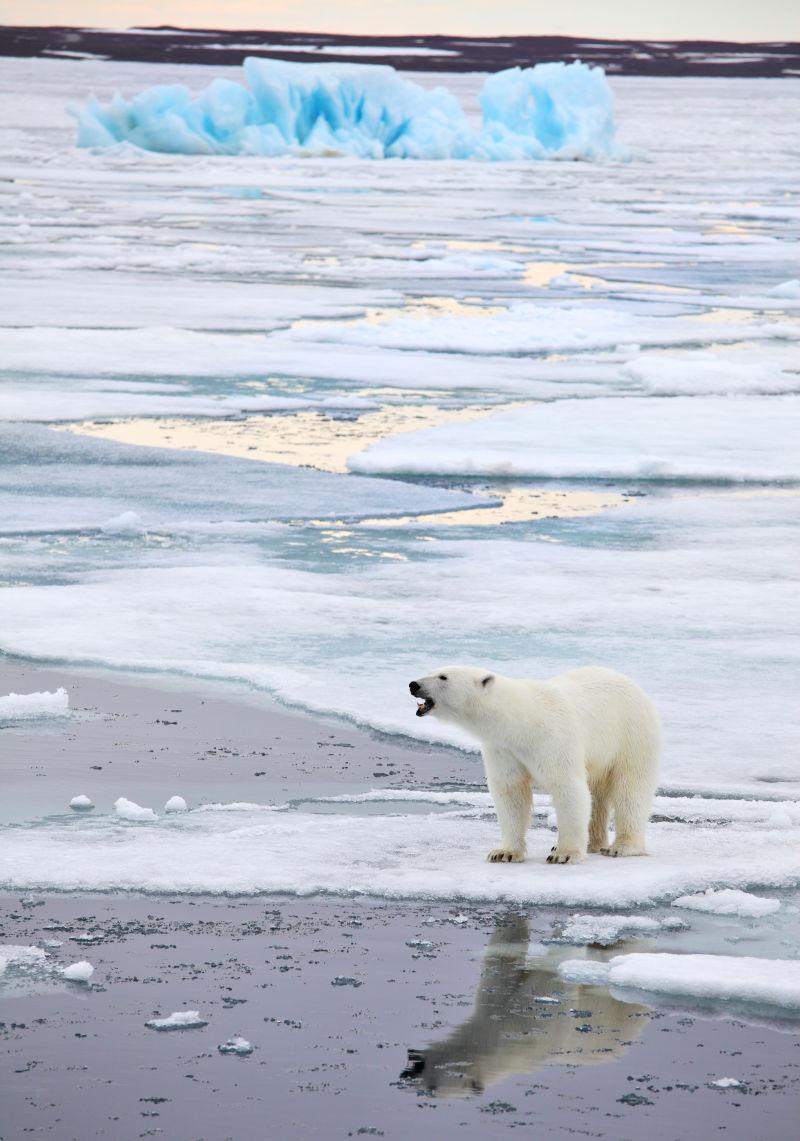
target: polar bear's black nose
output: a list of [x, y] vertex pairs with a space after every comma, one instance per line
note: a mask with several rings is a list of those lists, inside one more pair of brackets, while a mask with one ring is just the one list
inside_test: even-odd
[[409, 689], [412, 695], [416, 696], [419, 692], [421, 688], [417, 681], [411, 681], [409, 684]]

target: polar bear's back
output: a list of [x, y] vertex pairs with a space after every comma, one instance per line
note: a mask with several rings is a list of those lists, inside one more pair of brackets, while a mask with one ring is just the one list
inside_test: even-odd
[[576, 717], [583, 735], [587, 768], [597, 771], [629, 758], [640, 763], [646, 758], [654, 765], [658, 764], [661, 734], [658, 715], [649, 697], [633, 680], [618, 672], [603, 667], [584, 667], [553, 677], [548, 683], [567, 703]]

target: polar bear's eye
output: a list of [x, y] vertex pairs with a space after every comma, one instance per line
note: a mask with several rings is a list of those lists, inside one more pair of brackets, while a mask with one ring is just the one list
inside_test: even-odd
[[439, 680], [443, 680], [444, 681], [448, 680], [447, 675], [437, 675], [439, 676]]

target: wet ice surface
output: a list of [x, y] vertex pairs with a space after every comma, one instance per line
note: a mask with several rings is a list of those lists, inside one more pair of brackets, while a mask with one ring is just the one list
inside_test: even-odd
[[[494, 908], [381, 904], [354, 900], [186, 900], [186, 898], [33, 897], [38, 906], [23, 907], [18, 897], [4, 897], [5, 929], [19, 943], [35, 944], [57, 931], [65, 946], [47, 954], [65, 960], [84, 931], [103, 931], [92, 952], [99, 980], [85, 988], [2, 996], [4, 1123], [79, 1135], [87, 1113], [109, 1136], [127, 1138], [157, 1127], [167, 1135], [224, 1136], [233, 1119], [240, 1134], [258, 1133], [267, 1114], [274, 1133], [289, 1136], [301, 1125], [310, 1137], [377, 1135], [400, 1138], [435, 1127], [436, 1137], [475, 1136], [524, 1126], [564, 1138], [588, 1127], [599, 1137], [703, 1138], [724, 1128], [728, 1136], [778, 1141], [790, 1134], [798, 1102], [797, 1023], [762, 1008], [731, 1018], [711, 1005], [564, 981], [558, 965], [580, 954], [600, 962], [625, 952], [690, 952], [710, 933], [731, 951], [746, 937], [749, 955], [774, 952], [762, 922], [699, 917], [691, 930], [634, 937], [608, 949], [558, 944], [559, 913], [498, 914]], [[181, 1032], [154, 1034], [145, 1024], [167, 1012], [198, 1009], [207, 1025]], [[795, 900], [792, 923], [783, 930], [787, 944], [798, 936]], [[244, 1041], [254, 1052], [222, 1048]], [[341, 976], [361, 985], [330, 985]]]

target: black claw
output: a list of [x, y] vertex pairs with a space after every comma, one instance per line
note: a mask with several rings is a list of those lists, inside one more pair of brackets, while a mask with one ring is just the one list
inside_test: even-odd
[[565, 863], [569, 862], [571, 856], [567, 855], [564, 860], [564, 864]]

